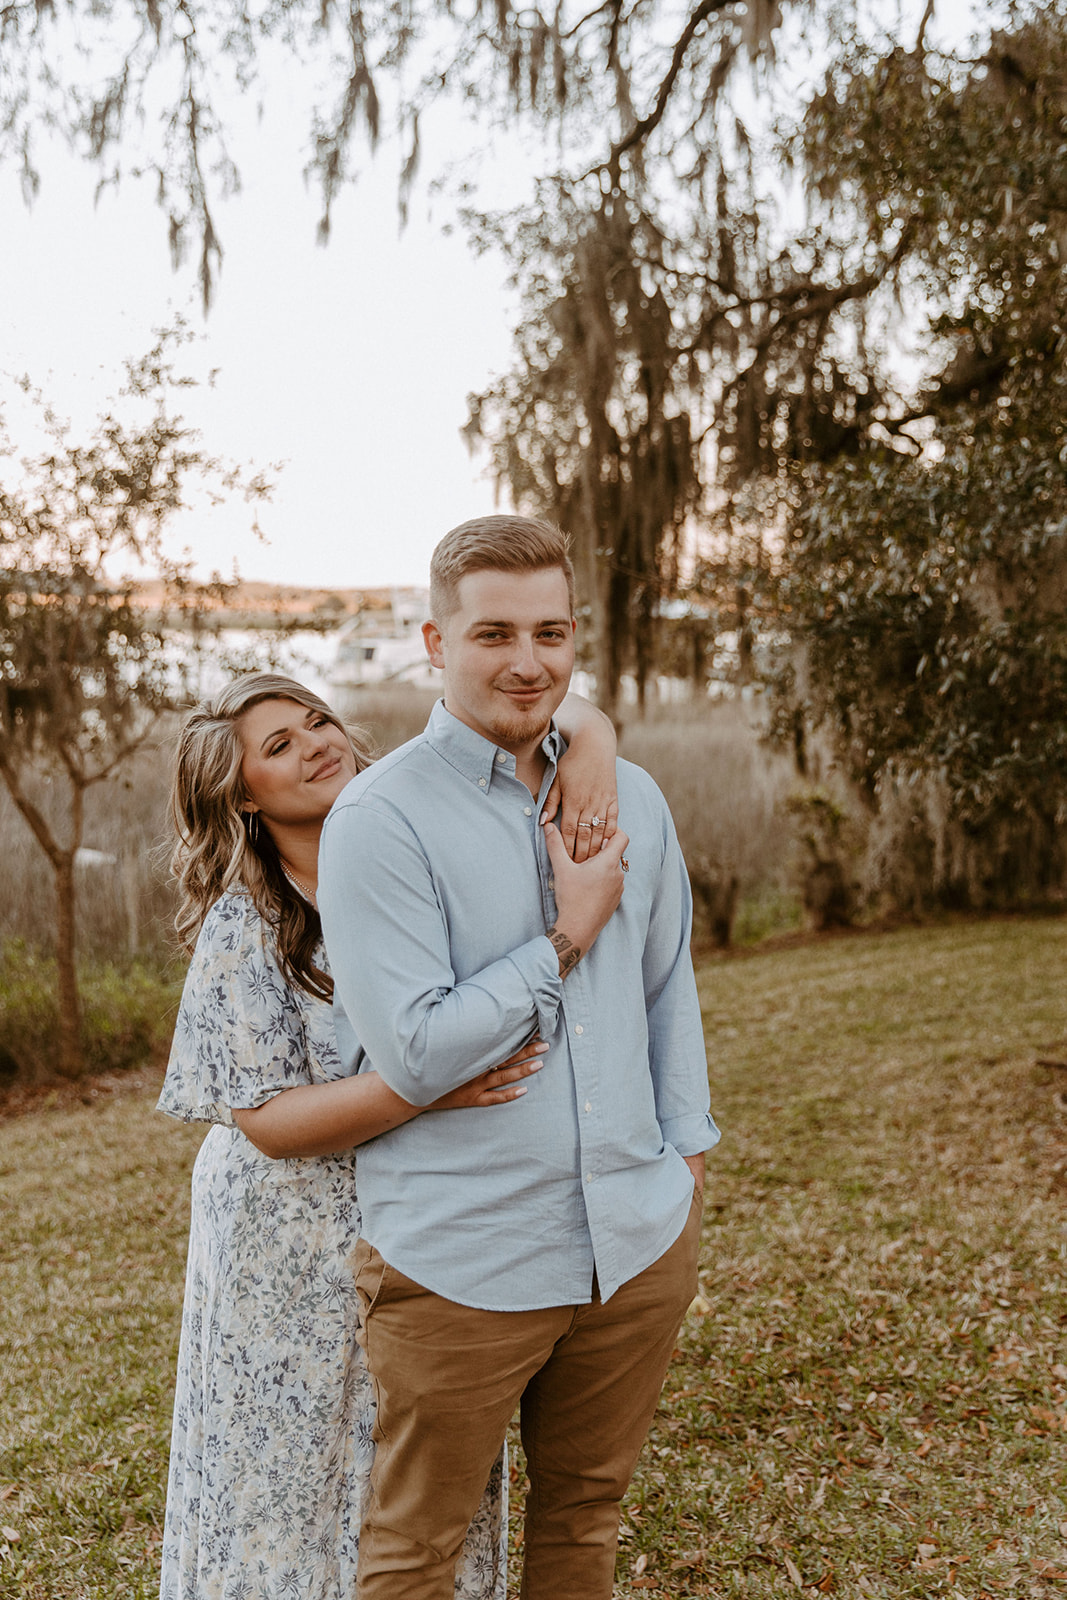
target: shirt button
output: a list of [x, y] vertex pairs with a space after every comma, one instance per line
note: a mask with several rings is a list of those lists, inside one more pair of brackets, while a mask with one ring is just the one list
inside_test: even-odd
[[524, 815], [528, 817], [532, 815], [532, 807], [526, 806], [524, 809]]
[[480, 777], [478, 780], [479, 787], [486, 787], [487, 781], [485, 777]]
[[501, 751], [497, 753], [496, 759], [497, 763], [502, 765], [506, 763], [508, 758], [506, 753]]
[[584, 1108], [585, 1112], [587, 1113], [591, 1112], [592, 1108], [591, 1102], [587, 1100], [585, 1103]]
[[584, 1033], [584, 1029], [581, 1024], [577, 1024], [574, 1028], [574, 1033], [579, 1036]]

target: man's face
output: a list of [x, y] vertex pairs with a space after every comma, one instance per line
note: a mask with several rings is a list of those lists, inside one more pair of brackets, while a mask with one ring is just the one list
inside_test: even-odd
[[574, 662], [574, 620], [571, 615], [566, 577], [559, 567], [519, 573], [490, 570], [471, 572], [458, 581], [456, 610], [440, 625], [429, 621], [423, 631], [431, 664], [444, 669], [445, 705], [452, 714], [482, 736], [520, 756], [541, 742], [552, 716], [566, 694]]

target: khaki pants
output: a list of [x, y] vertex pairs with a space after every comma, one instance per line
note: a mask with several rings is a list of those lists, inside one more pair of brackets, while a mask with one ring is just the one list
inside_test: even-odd
[[695, 1196], [686, 1227], [663, 1256], [602, 1304], [595, 1292], [591, 1304], [510, 1313], [464, 1307], [431, 1293], [389, 1266], [365, 1240], [356, 1254], [356, 1283], [364, 1311], [361, 1339], [379, 1400], [371, 1494], [360, 1532], [358, 1600], [453, 1600], [455, 1564], [517, 1403], [531, 1484], [526, 1505], [523, 1600], [611, 1600], [620, 1505], [651, 1421], [682, 1318], [695, 1292], [701, 1208]]

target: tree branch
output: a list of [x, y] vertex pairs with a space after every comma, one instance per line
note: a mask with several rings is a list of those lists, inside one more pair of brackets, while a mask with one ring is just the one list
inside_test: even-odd
[[59, 870], [69, 853], [62, 850], [43, 815], [21, 788], [17, 774], [11, 766], [4, 752], [0, 749], [0, 774], [14, 803], [24, 818], [54, 869]]
[[626, 135], [613, 144], [609, 156], [590, 170], [586, 177], [607, 171], [613, 180], [617, 179], [622, 156], [644, 140], [658, 125], [663, 117], [692, 41], [708, 18], [730, 7], [734, 0], [701, 0], [684, 27], [676, 43], [668, 70], [659, 87], [654, 105], [649, 113], [634, 124]]

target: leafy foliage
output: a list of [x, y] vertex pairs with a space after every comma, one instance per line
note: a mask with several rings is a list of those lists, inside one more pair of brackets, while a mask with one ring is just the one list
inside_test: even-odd
[[[82, 1007], [82, 1040], [86, 1069], [89, 1074], [143, 1067], [145, 1063], [163, 1060], [169, 1047], [173, 1016], [180, 994], [180, 982], [162, 977], [156, 969], [139, 961], [118, 965], [97, 959], [83, 966], [78, 978]], [[18, 940], [7, 942], [0, 951], [0, 1087], [29, 1085], [51, 1078], [59, 1052], [61, 1034], [56, 961]]]
[[1062, 152], [1067, 99], [1067, 12], [1054, 6], [994, 40], [985, 57], [962, 76], [957, 67], [939, 77], [921, 57], [861, 62], [815, 104], [809, 134], [810, 159], [823, 161], [822, 191], [860, 213], [870, 234], [909, 230], [908, 271], [928, 302], [928, 361], [913, 396], [881, 409], [862, 427], [836, 413], [847, 448], [797, 471], [795, 532], [787, 590], [794, 626], [806, 645], [804, 696], [809, 715], [833, 719], [851, 771], [873, 800], [902, 785], [914, 794], [913, 817], [939, 809], [931, 878], [965, 901], [1011, 898], [1059, 884], [1064, 869], [1058, 831], [1067, 799], [1067, 727], [1063, 714], [1067, 672], [1067, 441], [1063, 408], [1067, 387], [1067, 345], [1063, 320], [1067, 202]]

